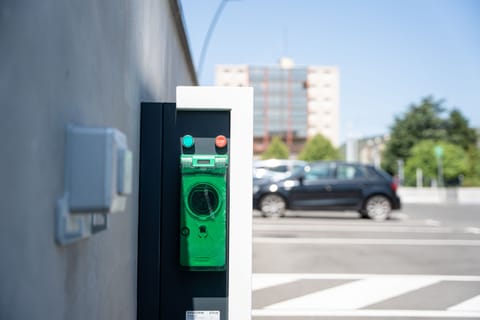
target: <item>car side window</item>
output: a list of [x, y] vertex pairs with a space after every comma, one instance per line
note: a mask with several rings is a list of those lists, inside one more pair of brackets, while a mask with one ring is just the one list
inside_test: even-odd
[[355, 179], [364, 178], [366, 177], [366, 174], [365, 169], [359, 166], [346, 164], [343, 164], [338, 166], [336, 174], [336, 178], [340, 180], [351, 180]]
[[303, 165], [301, 166], [294, 166], [292, 169], [292, 173], [293, 175], [298, 174], [304, 173], [305, 171], [305, 166]]
[[265, 168], [270, 171], [282, 173], [284, 173], [288, 171], [288, 166], [284, 165], [277, 165], [279, 166], [269, 167]]
[[333, 174], [333, 167], [329, 164], [317, 164], [309, 167], [309, 168], [305, 173], [305, 179], [306, 181], [319, 180], [332, 178]]

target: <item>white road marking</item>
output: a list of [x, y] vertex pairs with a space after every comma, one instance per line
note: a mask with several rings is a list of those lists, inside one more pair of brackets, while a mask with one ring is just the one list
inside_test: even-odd
[[334, 310], [312, 309], [305, 309], [301, 310], [297, 309], [287, 309], [283, 310], [271, 309], [256, 309], [252, 311], [252, 316], [273, 317], [291, 316], [292, 317], [311, 317], [315, 316], [334, 317], [367, 317], [371, 318], [380, 317], [388, 317], [407, 318], [411, 317], [418, 318], [432, 318], [436, 319], [443, 318], [465, 318], [480, 319], [480, 312], [443, 311], [431, 310]]
[[[302, 279], [316, 279], [361, 280], [338, 286], [344, 288], [333, 291], [333, 295], [337, 295], [338, 301], [331, 297], [321, 300], [306, 301], [313, 298], [311, 294], [295, 299], [292, 307], [290, 300], [262, 309], [252, 310], [252, 316], [275, 317], [289, 316], [296, 317], [320, 316], [337, 317], [392, 317], [405, 318], [409, 317], [422, 318], [480, 318], [480, 296], [477, 296], [451, 307], [447, 310], [400, 310], [344, 309], [348, 308], [357, 308], [375, 300], [379, 301], [387, 299], [393, 295], [401, 294], [411, 290], [442, 281], [453, 281], [480, 282], [480, 275], [422, 275], [394, 274], [390, 275], [382, 274], [344, 274], [316, 273], [254, 273], [253, 278], [253, 284], [254, 290], [280, 284], [288, 283]], [[342, 291], [348, 290], [344, 286], [350, 285], [357, 293], [347, 292], [343, 295]], [[369, 292], [382, 290], [383, 294], [376, 297]], [[334, 288], [319, 291], [317, 297], [323, 292], [331, 292]], [[349, 303], [350, 301], [362, 299], [362, 302]], [[299, 304], [297, 299], [305, 299]], [[329, 303], [328, 307], [319, 304]], [[402, 289], [397, 290], [400, 285]], [[306, 308], [303, 304], [307, 304]]]
[[436, 283], [438, 281], [427, 278], [388, 278], [383, 277], [379, 278], [372, 278], [360, 280], [341, 285], [328, 289], [320, 291], [268, 306], [267, 309], [285, 309], [289, 310], [302, 309], [341, 310], [350, 310], [359, 309], [378, 302], [384, 300]]
[[254, 274], [252, 276], [252, 289], [253, 291], [274, 286], [288, 283], [296, 281], [301, 278], [297, 277], [293, 275], [293, 276], [286, 277], [282, 275], [278, 276], [275, 275], [277, 274], [268, 274], [264, 275]]
[[453, 311], [475, 311], [480, 312], [480, 295], [479, 295], [470, 299], [458, 304], [448, 308], [448, 310]]
[[[357, 232], [396, 233], [453, 233], [455, 229], [448, 227], [420, 227], [398, 226], [352, 226], [330, 225], [291, 225], [257, 224], [253, 226], [253, 231], [334, 231]], [[464, 232], [468, 232], [465, 229]]]
[[478, 234], [480, 234], [480, 228], [476, 227], [466, 227], [464, 230], [465, 233]]
[[399, 239], [351, 238], [284, 238], [262, 237], [254, 237], [252, 242], [263, 244], [304, 244], [329, 245], [333, 244], [350, 245], [386, 245], [390, 246], [394, 245], [405, 246], [480, 246], [480, 240], [441, 239]]
[[431, 226], [439, 226], [441, 225], [440, 221], [431, 219], [427, 219], [424, 221], [426, 225]]
[[480, 282], [480, 275], [430, 275], [418, 274], [414, 275], [406, 274], [367, 274], [323, 273], [253, 273], [253, 283], [260, 281], [263, 283], [267, 283], [269, 281], [273, 282], [286, 283], [296, 281], [300, 279], [313, 280], [333, 279], [344, 280], [354, 280], [375, 278], [382, 279], [382, 278], [387, 279], [393, 278], [400, 279], [415, 279], [419, 278], [424, 279], [429, 279], [434, 282], [445, 281], [470, 282]]

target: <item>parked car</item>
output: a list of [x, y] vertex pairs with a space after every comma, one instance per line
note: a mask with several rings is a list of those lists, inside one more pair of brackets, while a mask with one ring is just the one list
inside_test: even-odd
[[304, 168], [308, 163], [304, 161], [298, 160], [270, 159], [268, 160], [263, 160], [255, 161], [253, 165], [253, 182], [254, 186], [262, 184], [268, 181], [276, 181], [288, 178], [288, 177], [299, 173], [304, 171]]
[[362, 217], [380, 221], [390, 218], [391, 210], [401, 209], [401, 201], [397, 194], [397, 183], [388, 173], [374, 166], [337, 161], [315, 162], [305, 165], [299, 170], [284, 178], [275, 180], [265, 180], [261, 183], [254, 184], [253, 193], [253, 208], [261, 211], [263, 216], [284, 216], [287, 209], [296, 210], [354, 210], [359, 212]]

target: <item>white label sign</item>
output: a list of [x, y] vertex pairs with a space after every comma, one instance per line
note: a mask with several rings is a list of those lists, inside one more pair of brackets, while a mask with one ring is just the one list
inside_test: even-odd
[[186, 311], [186, 320], [220, 320], [220, 311], [201, 311], [195, 310], [197, 311]]

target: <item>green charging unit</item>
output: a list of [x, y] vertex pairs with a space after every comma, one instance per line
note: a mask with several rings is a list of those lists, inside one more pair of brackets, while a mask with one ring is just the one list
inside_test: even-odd
[[[226, 266], [227, 246], [227, 210], [228, 156], [226, 149], [227, 141], [225, 137], [220, 135], [215, 138], [194, 139], [191, 135], [185, 135], [181, 140], [183, 152], [180, 156], [181, 189], [180, 204], [180, 264], [183, 269], [194, 271], [206, 271], [225, 270]], [[212, 153], [204, 154], [205, 150]], [[198, 139], [201, 143], [195, 143]]]

